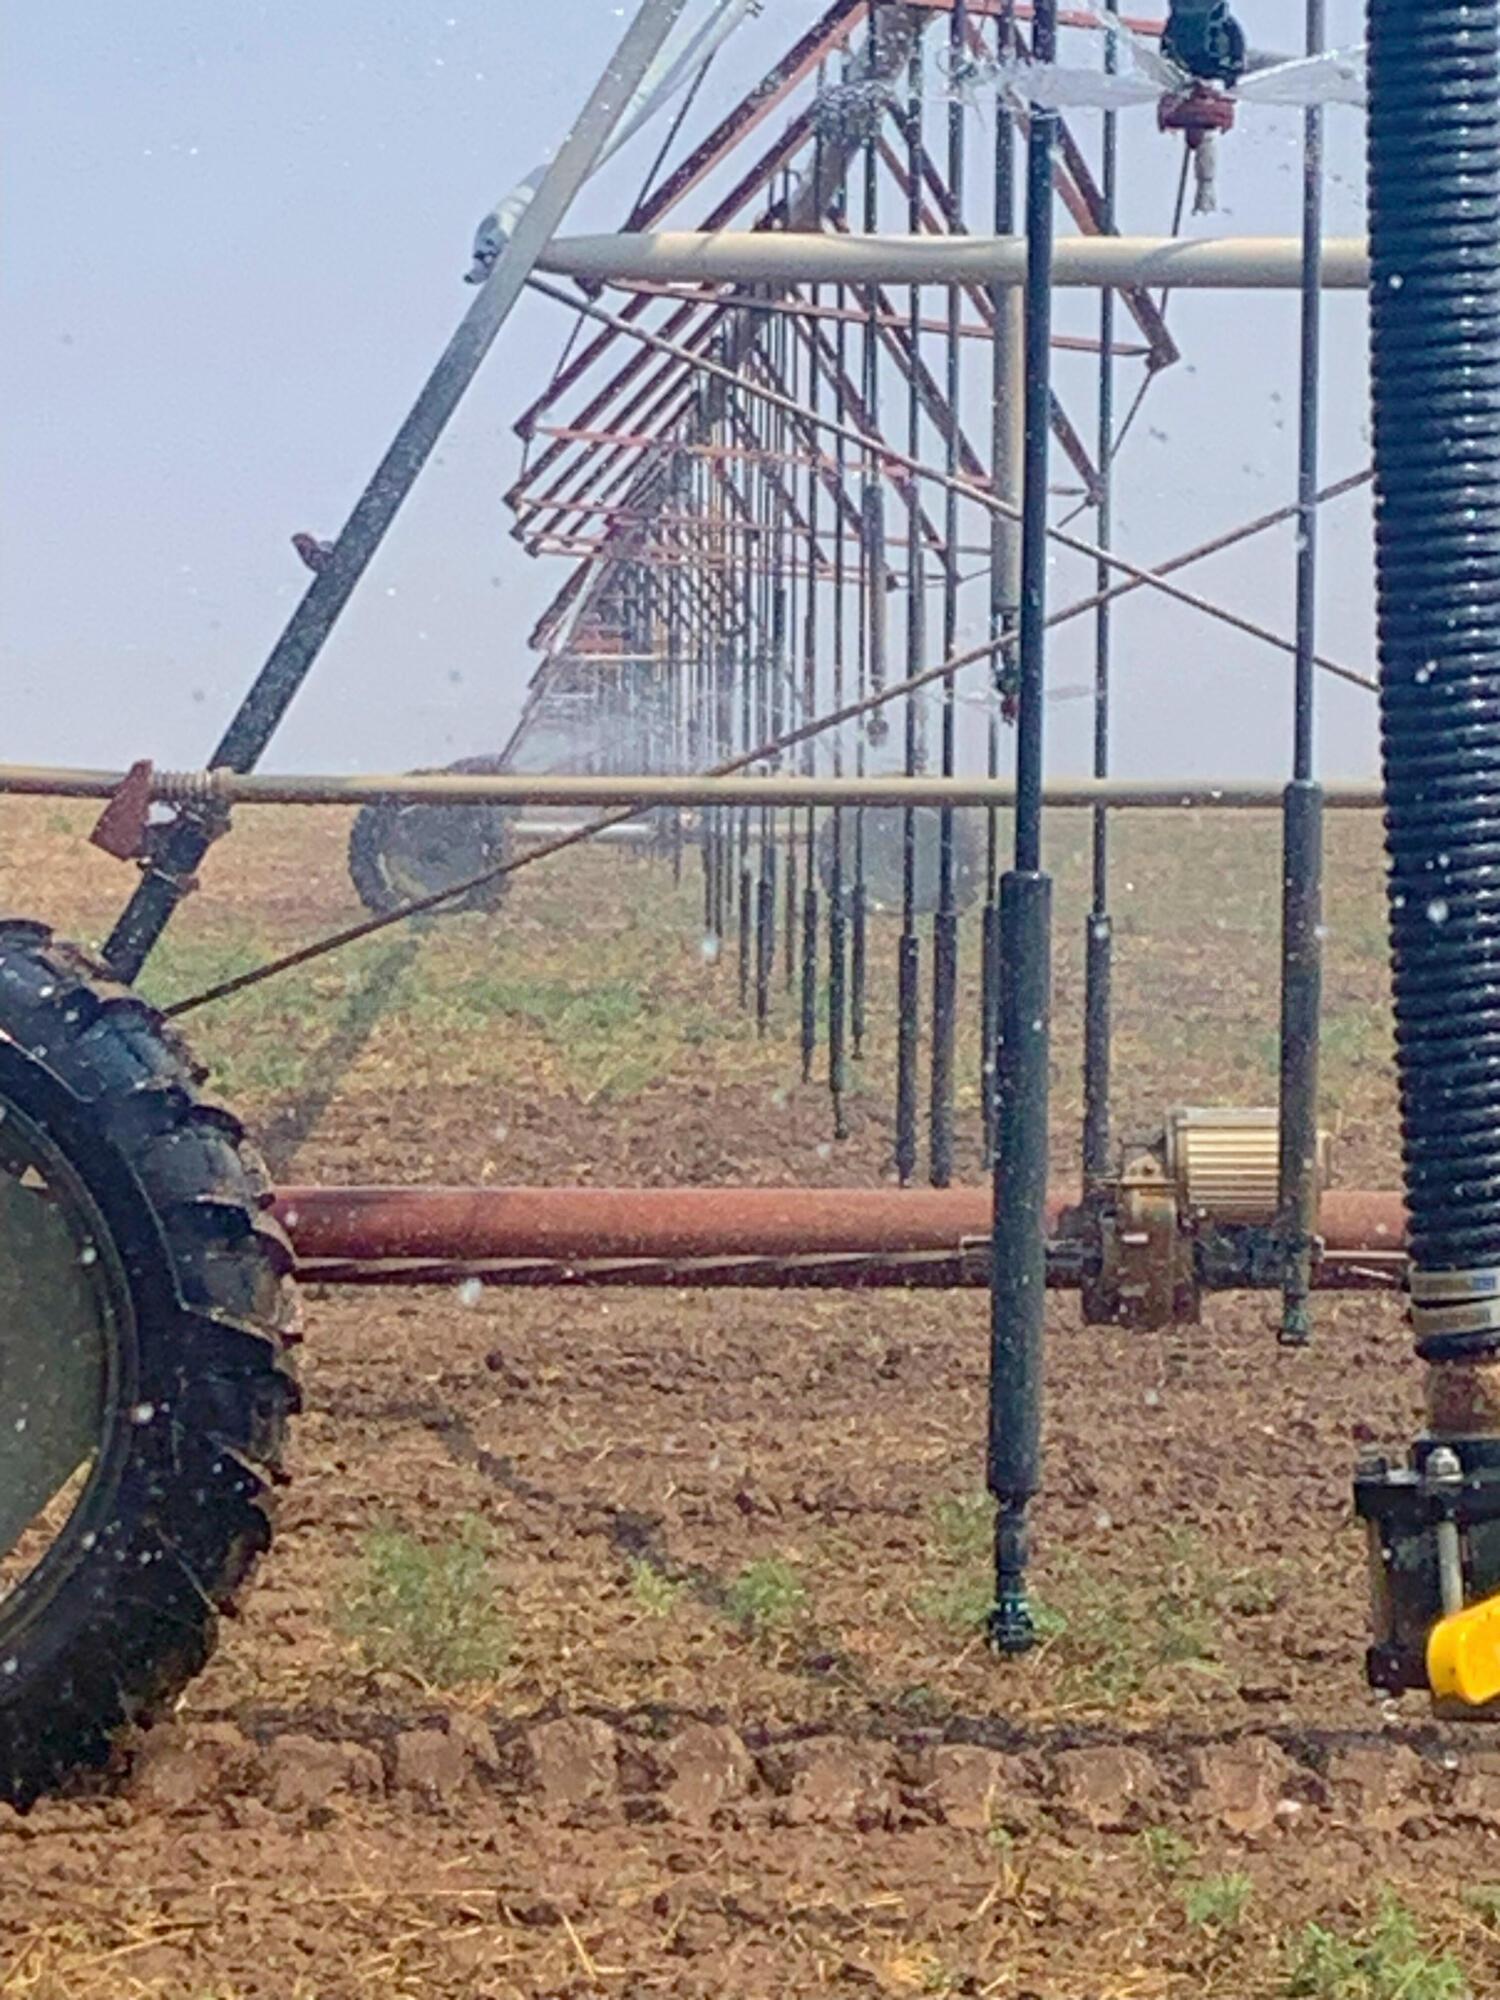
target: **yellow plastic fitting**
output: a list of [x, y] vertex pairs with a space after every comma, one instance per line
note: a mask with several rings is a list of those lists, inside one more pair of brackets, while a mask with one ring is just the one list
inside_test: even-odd
[[1428, 1681], [1435, 1699], [1456, 1701], [1472, 1708], [1500, 1700], [1500, 1595], [1491, 1596], [1439, 1619], [1429, 1631], [1426, 1654]]

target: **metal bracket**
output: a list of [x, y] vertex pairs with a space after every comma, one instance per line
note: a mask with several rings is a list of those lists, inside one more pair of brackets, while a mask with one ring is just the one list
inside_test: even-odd
[[1181, 1227], [1177, 1187], [1157, 1153], [1143, 1152], [1129, 1161], [1119, 1179], [1112, 1202], [1098, 1209], [1100, 1255], [1098, 1276], [1083, 1291], [1085, 1322], [1155, 1330], [1178, 1324], [1196, 1324], [1201, 1314], [1191, 1238]]
[[89, 836], [90, 843], [120, 860], [143, 860], [148, 856], [149, 815], [154, 793], [154, 766], [147, 758], [133, 763], [113, 795], [107, 803]]

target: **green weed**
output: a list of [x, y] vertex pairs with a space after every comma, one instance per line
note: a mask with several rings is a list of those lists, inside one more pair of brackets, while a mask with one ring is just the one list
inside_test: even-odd
[[510, 1647], [510, 1629], [496, 1607], [497, 1581], [492, 1569], [493, 1539], [482, 1523], [471, 1520], [452, 1539], [430, 1545], [397, 1528], [376, 1529], [366, 1539], [359, 1562], [347, 1585], [339, 1620], [371, 1669], [406, 1674], [428, 1688], [452, 1688], [495, 1681], [505, 1669]]
[[1475, 1884], [1465, 1888], [1462, 1893], [1462, 1899], [1465, 1905], [1489, 1922], [1500, 1924], [1500, 1884]]
[[432, 997], [446, 1011], [490, 1021], [508, 1017], [525, 1021], [562, 1037], [598, 1037], [614, 1033], [638, 1019], [646, 1003], [638, 983], [615, 977], [590, 985], [575, 986], [567, 981], [537, 977], [506, 978], [482, 969], [444, 987]]
[[1139, 1839], [1148, 1866], [1161, 1877], [1172, 1877], [1182, 1874], [1192, 1863], [1195, 1857], [1193, 1845], [1184, 1835], [1167, 1826], [1152, 1826], [1143, 1830]]
[[920, 1595], [917, 1607], [926, 1618], [965, 1637], [985, 1629], [994, 1603], [991, 1561], [993, 1529], [993, 1503], [985, 1491], [942, 1497], [933, 1503], [930, 1514], [929, 1546], [940, 1577]]
[[759, 1638], [783, 1630], [793, 1623], [806, 1607], [807, 1597], [805, 1586], [789, 1564], [775, 1557], [759, 1559], [746, 1566], [729, 1583], [725, 1592], [725, 1609], [733, 1620]]
[[1470, 2000], [1471, 1988], [1459, 1963], [1448, 1952], [1434, 1957], [1423, 1946], [1413, 1917], [1399, 1902], [1387, 1896], [1371, 1924], [1351, 1933], [1338, 1933], [1315, 1923], [1307, 1925], [1291, 1947], [1285, 1991], [1289, 2000]]
[[969, 1635], [986, 1630], [994, 1603], [993, 1587], [987, 1580], [959, 1577], [924, 1593], [919, 1606], [924, 1615], [945, 1628], [961, 1635]]
[[956, 1565], [989, 1559], [993, 1539], [994, 1503], [986, 1492], [940, 1498], [932, 1507], [932, 1538], [935, 1547], [945, 1560]]
[[641, 1610], [651, 1617], [664, 1618], [673, 1613], [687, 1586], [683, 1581], [669, 1577], [654, 1564], [645, 1558], [633, 1558], [629, 1566], [629, 1586], [632, 1597]]
[[1186, 1885], [1182, 1895], [1184, 1914], [1193, 1927], [1217, 1935], [1236, 1929], [1241, 1922], [1253, 1892], [1253, 1883], [1243, 1873], [1229, 1873], [1204, 1878]]
[[1112, 1707], [1148, 1690], [1166, 1668], [1187, 1668], [1210, 1676], [1223, 1670], [1217, 1664], [1222, 1632], [1233, 1617], [1262, 1614], [1280, 1601], [1281, 1586], [1272, 1572], [1250, 1568], [1226, 1570], [1218, 1556], [1195, 1535], [1178, 1531], [1166, 1534], [1151, 1560], [1127, 1575], [1097, 1573], [1075, 1555], [1064, 1553], [1056, 1564], [1038, 1629], [1046, 1619], [1056, 1640], [1052, 1660], [1067, 1698]]

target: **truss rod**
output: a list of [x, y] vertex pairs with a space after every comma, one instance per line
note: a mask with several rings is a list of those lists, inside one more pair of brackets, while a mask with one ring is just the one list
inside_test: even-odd
[[[701, 292], [683, 291], [656, 284], [634, 282], [620, 287], [642, 297], [697, 304], [710, 303], [725, 307], [750, 307], [758, 311], [825, 320], [872, 321], [870, 313], [829, 304], [813, 306], [800, 298], [763, 300], [749, 293]], [[883, 327], [917, 328], [920, 333], [947, 333], [946, 320], [919, 316], [914, 322], [910, 316], [889, 311], [873, 315], [873, 322]], [[1098, 352], [1097, 338], [1054, 331], [1052, 344], [1056, 350], [1088, 354]], [[991, 322], [966, 320], [959, 327], [960, 338], [989, 342], [995, 337]], [[1153, 351], [1145, 342], [1116, 341], [1112, 350], [1118, 358], [1149, 358]], [[535, 425], [536, 434], [559, 434], [551, 426]]]
[[[1182, 604], [1293, 656], [1295, 643], [1256, 622], [1168, 581], [1160, 574], [1061, 528], [1048, 528], [1045, 533], [1056, 543], [1135, 580]], [[889, 466], [946, 488], [954, 485], [962, 496], [1012, 521], [1020, 520], [1021, 508], [972, 479], [927, 465], [859, 427], [788, 405], [807, 427], [825, 430], [875, 454]], [[532, 288], [574, 310], [618, 326], [633, 338], [690, 360], [694, 367], [774, 404], [787, 402], [765, 386], [744, 381], [730, 369], [688, 355], [676, 345], [534, 278]], [[1374, 679], [1320, 654], [1314, 658], [1318, 669], [1374, 692]]]

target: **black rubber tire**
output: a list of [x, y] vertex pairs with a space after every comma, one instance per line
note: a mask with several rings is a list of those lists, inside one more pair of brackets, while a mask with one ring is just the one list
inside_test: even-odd
[[69, 1522], [33, 1571], [0, 1604], [0, 1796], [22, 1807], [79, 1772], [104, 1766], [122, 1725], [148, 1723], [208, 1661], [218, 1621], [270, 1540], [270, 1483], [278, 1480], [287, 1423], [299, 1404], [285, 1349], [297, 1336], [291, 1245], [269, 1211], [271, 1192], [264, 1170], [232, 1115], [200, 1092], [202, 1074], [155, 1010], [41, 925], [0, 920], [0, 1112], [9, 1104], [42, 1131], [83, 1185], [106, 1235], [122, 1309], [110, 1356], [111, 1383], [92, 1472]]
[[[396, 801], [383, 801], [360, 808], [350, 832], [348, 863], [351, 880], [363, 906], [373, 914], [386, 915], [410, 899], [416, 884], [401, 885], [392, 879], [388, 861], [391, 840], [402, 815], [413, 808]], [[509, 815], [499, 807], [477, 804], [436, 809], [470, 817], [480, 853], [498, 863], [508, 860], [512, 847]], [[503, 902], [509, 881], [503, 874], [486, 881], [462, 897], [445, 904], [435, 914], [496, 911]], [[476, 756], [454, 762], [443, 774], [493, 776], [505, 767], [496, 756]], [[428, 889], [441, 886], [434, 880]]]

